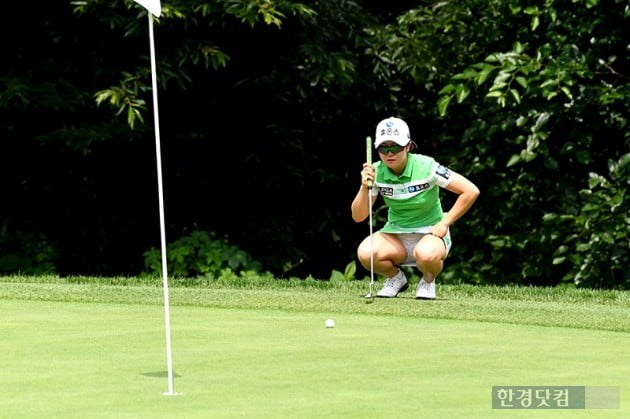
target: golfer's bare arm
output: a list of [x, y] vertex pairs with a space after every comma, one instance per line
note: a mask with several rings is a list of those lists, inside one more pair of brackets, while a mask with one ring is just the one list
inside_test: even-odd
[[442, 221], [448, 228], [450, 226], [461, 217], [470, 209], [480, 193], [480, 192], [476, 185], [466, 178], [458, 173], [452, 172], [453, 177], [450, 183], [446, 188], [449, 191], [459, 195], [451, 208], [445, 215]]
[[[374, 176], [374, 167], [364, 162], [362, 173], [361, 171], [361, 186], [351, 205], [352, 218], [356, 222], [362, 222], [369, 216], [370, 206], [368, 205], [369, 193], [368, 182], [373, 182]], [[377, 195], [373, 193], [372, 200], [372, 204], [377, 199]]]

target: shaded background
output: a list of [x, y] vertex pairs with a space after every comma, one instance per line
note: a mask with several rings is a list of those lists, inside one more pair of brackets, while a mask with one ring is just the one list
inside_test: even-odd
[[[458, 3], [351, 1], [304, 1], [316, 14], [303, 13], [296, 2], [274, 2], [281, 24], [266, 24], [255, 2], [163, 1], [164, 14], [155, 25], [160, 90], [159, 101], [168, 242], [196, 231], [213, 232], [248, 253], [274, 274], [328, 278], [332, 270], [342, 270], [355, 259], [355, 248], [368, 232], [368, 224], [352, 222], [349, 207], [358, 187], [365, 140], [380, 119], [396, 114], [406, 119], [421, 152], [466, 175], [480, 187], [482, 196], [470, 213], [453, 227], [455, 247], [445, 281], [553, 285], [573, 282], [580, 271], [592, 271], [589, 286], [628, 286], [627, 219], [627, 181], [616, 179], [609, 168], [628, 152], [629, 14], [622, 1], [609, 7], [592, 0], [569, 5], [467, 0]], [[4, 197], [0, 212], [0, 272], [55, 272], [61, 275], [136, 275], [145, 270], [143, 253], [160, 242], [146, 14], [131, 1], [69, 3], [19, 4], [2, 18], [0, 82], [0, 184]], [[492, 52], [516, 53], [516, 42], [527, 46], [514, 64], [497, 62], [485, 85], [467, 77], [465, 70], [477, 69]], [[521, 87], [516, 79], [505, 104], [485, 96], [498, 71], [512, 71], [527, 82]], [[114, 106], [95, 104], [95, 93], [110, 89], [121, 94]], [[147, 101], [131, 128], [125, 98]], [[609, 181], [608, 189], [589, 190], [589, 173], [597, 173]], [[454, 87], [448, 111], [439, 108], [446, 85]], [[601, 241], [606, 247], [585, 250], [584, 244]], [[532, 70], [537, 52], [542, 53], [542, 65]], [[604, 65], [598, 60], [615, 55], [615, 59]], [[385, 211], [377, 207], [376, 218], [381, 221]], [[454, 198], [444, 194], [445, 209]], [[589, 204], [598, 208], [595, 212], [583, 211]], [[600, 227], [589, 231], [588, 219]], [[550, 122], [537, 123], [547, 113]]]

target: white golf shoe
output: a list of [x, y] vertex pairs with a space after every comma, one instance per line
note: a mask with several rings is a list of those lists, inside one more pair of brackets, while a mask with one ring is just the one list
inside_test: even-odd
[[421, 279], [417, 287], [416, 292], [416, 299], [435, 299], [436, 297], [435, 281], [431, 282], [427, 282]]
[[387, 279], [384, 284], [382, 289], [377, 293], [377, 297], [381, 297], [388, 298], [396, 297], [399, 293], [407, 289], [409, 284], [403, 271], [401, 269], [398, 274], [393, 277]]

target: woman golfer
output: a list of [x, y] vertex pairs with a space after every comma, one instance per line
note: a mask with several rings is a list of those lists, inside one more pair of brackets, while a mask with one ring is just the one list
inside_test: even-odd
[[[374, 273], [387, 277], [382, 289], [377, 293], [377, 297], [395, 297], [410, 285], [400, 266], [417, 266], [423, 275], [416, 289], [416, 299], [436, 299], [435, 280], [440, 272], [451, 247], [450, 226], [470, 209], [479, 194], [479, 190], [472, 182], [438, 163], [432, 157], [412, 153], [418, 147], [411, 139], [408, 125], [400, 118], [390, 117], [377, 124], [374, 144], [381, 160], [372, 165], [366, 162], [361, 173], [361, 186], [351, 205], [352, 217], [355, 222], [364, 221], [370, 214], [371, 206], [380, 194], [388, 207], [387, 221], [383, 228], [373, 234], [373, 243], [369, 236], [361, 242], [357, 251], [358, 259], [366, 269], [370, 269], [372, 251]], [[439, 195], [439, 187], [459, 195], [448, 213], [443, 212]], [[368, 183], [374, 182], [375, 192], [369, 204]]]

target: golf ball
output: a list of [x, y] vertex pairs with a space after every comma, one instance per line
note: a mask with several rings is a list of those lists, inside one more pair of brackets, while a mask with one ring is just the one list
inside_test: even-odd
[[325, 322], [326, 329], [327, 328], [333, 328], [335, 325], [335, 323], [333, 319], [327, 319]]

